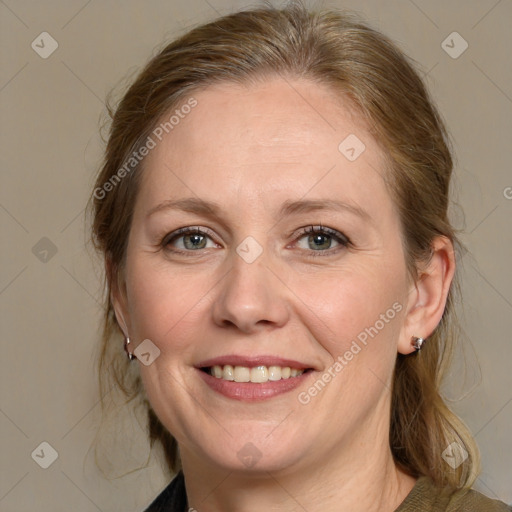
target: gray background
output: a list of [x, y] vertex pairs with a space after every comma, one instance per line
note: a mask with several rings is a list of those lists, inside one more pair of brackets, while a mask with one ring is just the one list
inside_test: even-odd
[[[94, 364], [100, 314], [99, 268], [85, 248], [84, 208], [101, 156], [102, 143], [98, 131], [104, 115], [104, 98], [115, 86], [118, 93], [158, 46], [195, 25], [257, 2], [227, 0], [121, 1], [40, 1], [0, 0], [1, 67], [0, 84], [2, 182], [0, 208], [3, 247], [0, 286], [2, 336], [1, 379], [1, 457], [0, 510], [5, 511], [55, 511], [72, 509], [78, 511], [141, 511], [170, 478], [160, 469], [158, 457], [151, 454], [148, 468], [112, 479], [145, 463], [150, 452], [137, 419], [121, 412], [119, 424], [106, 431], [104, 443], [120, 454], [105, 463], [107, 478], [96, 468], [90, 446], [96, 432], [100, 415]], [[512, 131], [511, 2], [507, 0], [455, 1], [358, 1], [332, 0], [319, 5], [354, 8], [393, 39], [418, 62], [453, 136], [457, 158], [454, 197], [459, 205], [451, 213], [470, 252], [463, 256], [465, 309], [462, 313], [467, 337], [463, 353], [459, 353], [446, 390], [455, 410], [463, 417], [478, 440], [484, 468], [475, 488], [493, 497], [512, 503], [510, 427], [512, 423], [510, 349], [512, 304], [510, 264], [512, 260], [511, 235], [512, 184], [510, 138]], [[42, 469], [30, 455], [44, 440], [56, 450], [58, 457], [48, 469]], [[44, 60], [30, 45], [45, 30], [59, 43], [56, 51]], [[455, 30], [470, 46], [457, 58], [452, 58], [441, 44]], [[448, 40], [454, 53], [462, 48], [460, 40]]]

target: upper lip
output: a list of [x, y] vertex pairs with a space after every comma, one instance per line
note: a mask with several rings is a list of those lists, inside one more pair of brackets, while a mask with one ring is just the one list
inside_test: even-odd
[[273, 366], [288, 367], [301, 370], [312, 368], [312, 366], [295, 360], [269, 355], [246, 356], [238, 355], [226, 355], [202, 361], [195, 366], [198, 368], [208, 368], [214, 366], [226, 366], [224, 365], [251, 367], [262, 366]]

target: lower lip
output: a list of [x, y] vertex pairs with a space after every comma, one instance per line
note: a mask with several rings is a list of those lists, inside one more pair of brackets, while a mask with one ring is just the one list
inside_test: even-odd
[[303, 384], [305, 379], [309, 378], [310, 371], [306, 372], [299, 376], [277, 381], [269, 381], [265, 383], [240, 383], [226, 380], [214, 377], [203, 371], [197, 370], [204, 381], [211, 389], [231, 399], [250, 402], [255, 401], [263, 401], [291, 391]]

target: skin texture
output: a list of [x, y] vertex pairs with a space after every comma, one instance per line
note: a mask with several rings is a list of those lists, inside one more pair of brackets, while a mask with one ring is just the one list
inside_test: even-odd
[[[198, 104], [148, 155], [134, 213], [125, 263], [119, 286], [112, 289], [117, 318], [135, 346], [148, 338], [160, 349], [160, 356], [149, 366], [138, 363], [148, 397], [158, 417], [179, 442], [190, 505], [202, 511], [321, 510], [392, 511], [400, 504], [416, 481], [396, 468], [388, 445], [391, 378], [397, 353], [412, 353], [411, 336], [428, 337], [440, 320], [454, 269], [453, 248], [445, 238], [435, 239], [433, 258], [422, 267], [421, 277], [415, 284], [407, 275], [399, 218], [383, 179], [384, 155], [361, 118], [327, 87], [306, 81], [275, 78], [258, 85], [217, 84], [194, 94]], [[207, 387], [194, 366], [207, 359], [230, 354], [245, 356], [270, 355], [297, 360], [313, 368], [300, 388], [265, 401], [249, 403], [224, 397]], [[298, 395], [313, 385], [348, 350], [358, 335], [380, 319], [395, 303], [402, 308], [395, 314], [307, 405], [299, 402]], [[361, 216], [347, 208], [296, 212], [286, 216], [279, 213], [284, 202], [302, 200], [338, 200], [365, 211]], [[147, 214], [164, 201], [192, 198], [217, 203], [218, 215], [167, 209]], [[182, 227], [200, 227], [210, 233], [203, 249], [190, 249], [190, 238], [167, 236]], [[346, 247], [327, 234], [318, 245], [301, 229], [319, 225], [338, 231], [350, 240]], [[352, 163], [337, 148], [349, 134], [355, 134], [367, 147]], [[264, 252], [249, 264], [235, 250], [250, 235]], [[248, 468], [237, 455], [249, 442], [258, 449], [259, 461]]]

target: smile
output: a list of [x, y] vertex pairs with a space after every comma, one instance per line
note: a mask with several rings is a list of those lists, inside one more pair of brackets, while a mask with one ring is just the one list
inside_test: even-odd
[[265, 383], [269, 381], [273, 382], [297, 377], [303, 374], [305, 370], [287, 367], [275, 366], [269, 366], [259, 365], [254, 367], [240, 366], [233, 366], [227, 364], [223, 366], [217, 365], [203, 369], [208, 373], [215, 378], [238, 383]]

